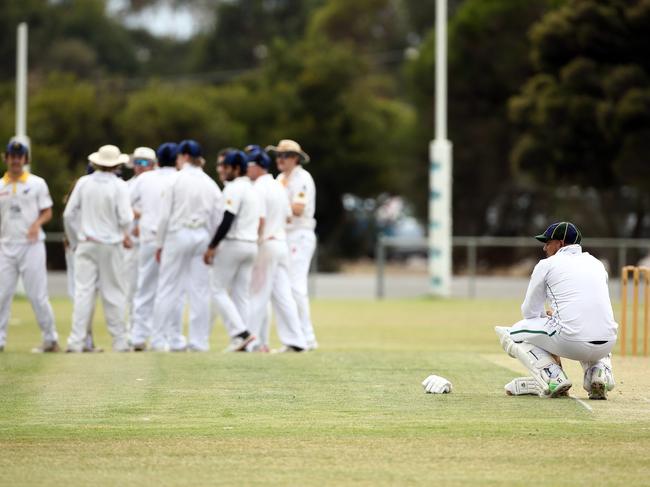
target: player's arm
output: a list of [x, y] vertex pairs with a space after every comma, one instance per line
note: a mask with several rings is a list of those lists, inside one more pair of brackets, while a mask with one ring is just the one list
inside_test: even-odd
[[306, 206], [308, 202], [308, 187], [306, 183], [299, 189], [291, 200], [291, 210], [293, 216], [302, 216], [305, 210]]
[[35, 221], [33, 222], [28, 231], [28, 240], [33, 241], [38, 240], [39, 232], [42, 226], [48, 222], [52, 219], [52, 207], [40, 210], [39, 215]]
[[123, 244], [125, 248], [132, 248], [133, 244], [129, 235], [129, 228], [134, 218], [134, 213], [132, 209], [128, 189], [125, 183], [120, 186], [118, 192], [117, 209], [118, 223], [124, 235]]
[[76, 248], [78, 241], [79, 219], [78, 217], [80, 205], [80, 188], [83, 183], [81, 179], [80, 179], [72, 190], [67, 200], [63, 215], [64, 229], [71, 247], [72, 249]]
[[227, 210], [226, 210], [224, 214], [221, 222], [204, 255], [204, 262], [209, 265], [211, 265], [216, 252], [216, 248], [223, 239], [227, 234], [231, 227], [234, 220], [235, 216], [234, 214]]
[[545, 261], [541, 261], [535, 266], [527, 289], [526, 296], [521, 307], [522, 314], [525, 319], [537, 318], [546, 316], [545, 306], [546, 296], [546, 283], [547, 267]]
[[37, 241], [38, 239], [41, 227], [52, 219], [52, 209], [53, 203], [47, 185], [44, 181], [37, 189], [37, 202], [39, 210], [39, 214], [35, 221], [30, 226], [27, 237], [29, 241]]

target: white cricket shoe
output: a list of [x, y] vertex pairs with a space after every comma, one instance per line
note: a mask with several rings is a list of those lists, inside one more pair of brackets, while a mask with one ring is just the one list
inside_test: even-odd
[[271, 352], [272, 354], [285, 353], [301, 353], [305, 351], [305, 349], [293, 346], [283, 345], [281, 348], [272, 350]]
[[602, 364], [598, 364], [589, 368], [585, 373], [583, 388], [589, 393], [589, 399], [596, 400], [607, 400], [607, 393], [615, 388], [615, 381], [612, 369]]
[[253, 335], [249, 335], [247, 338], [237, 337], [232, 338], [229, 345], [224, 350], [225, 353], [238, 352], [243, 352], [247, 351], [247, 346], [255, 340], [255, 338]]
[[517, 377], [504, 386], [506, 394], [510, 396], [529, 395], [533, 395], [540, 396], [542, 391], [537, 382], [533, 377]]

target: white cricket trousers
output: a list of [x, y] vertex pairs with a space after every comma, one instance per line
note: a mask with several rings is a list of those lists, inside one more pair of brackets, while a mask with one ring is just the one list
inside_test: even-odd
[[298, 314], [297, 306], [293, 297], [289, 275], [288, 247], [285, 241], [275, 240], [266, 240], [260, 245], [253, 269], [251, 285], [250, 330], [254, 335], [260, 338], [268, 338], [265, 329], [267, 325], [267, 306], [270, 298], [276, 315], [277, 333], [282, 344], [302, 348], [307, 346]]
[[53, 313], [49, 300], [47, 288], [46, 254], [44, 241], [24, 244], [0, 244], [0, 347], [5, 345], [9, 318], [12, 299], [15, 293], [18, 277], [22, 276], [25, 291], [30, 302], [43, 336], [43, 342], [59, 341], [55, 325]]
[[601, 344], [595, 344], [588, 341], [578, 341], [568, 340], [563, 337], [561, 331], [561, 323], [551, 317], [541, 318], [521, 320], [508, 329], [511, 337], [514, 342], [524, 342], [534, 345], [551, 354], [568, 359], [582, 362], [595, 363], [607, 357], [615, 345], [616, 340], [611, 340]]
[[232, 338], [250, 329], [250, 288], [253, 266], [257, 252], [257, 242], [252, 242], [224, 239], [217, 248], [213, 266], [212, 291], [213, 299], [221, 316], [228, 335]]
[[137, 287], [138, 277], [138, 252], [140, 244], [134, 241], [132, 248], [128, 249], [121, 247], [125, 257], [123, 260], [124, 264], [123, 277], [125, 280], [126, 306], [126, 313], [128, 317], [127, 328], [131, 329], [133, 322], [133, 317], [134, 299]]
[[[137, 279], [137, 283], [133, 305], [133, 311], [131, 335], [131, 343], [135, 345], [144, 345], [152, 335], [154, 306], [158, 283], [159, 269], [160, 265], [155, 261], [155, 253], [157, 248], [155, 242], [141, 242], [138, 247], [137, 266], [138, 264]], [[179, 300], [178, 304], [173, 313], [175, 313], [174, 322], [178, 323], [182, 322], [183, 304], [183, 300]]]
[[82, 351], [93, 317], [96, 295], [98, 291], [102, 301], [107, 327], [113, 341], [112, 346], [115, 351], [123, 351], [128, 350], [128, 343], [124, 315], [126, 299], [123, 277], [123, 252], [121, 248], [122, 243], [108, 244], [93, 242], [80, 242], [75, 251], [74, 262], [75, 292], [71, 332], [68, 341], [68, 349], [75, 351]]
[[168, 349], [174, 351], [183, 350], [188, 344], [182, 332], [182, 310], [186, 295], [189, 299], [190, 310], [189, 319], [189, 347], [196, 351], [209, 351], [210, 320], [209, 267], [203, 262], [203, 256], [209, 245], [210, 236], [206, 228], [185, 228], [167, 234], [162, 251], [154, 308], [154, 318], [150, 348], [161, 351]]
[[301, 229], [299, 230], [294, 230], [288, 233], [289, 260], [289, 274], [293, 295], [298, 308], [298, 312], [301, 322], [303, 334], [308, 344], [315, 344], [316, 338], [311, 320], [308, 290], [308, 278], [311, 261], [315, 250], [316, 242], [316, 237], [314, 231]]

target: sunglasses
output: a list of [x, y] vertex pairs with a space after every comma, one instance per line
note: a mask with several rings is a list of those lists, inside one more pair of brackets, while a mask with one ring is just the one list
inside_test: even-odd
[[295, 157], [298, 155], [294, 152], [280, 152], [277, 154], [277, 158], [283, 159], [291, 157]]
[[141, 166], [148, 166], [152, 164], [152, 161], [151, 161], [147, 159], [134, 159], [133, 163], [136, 165]]

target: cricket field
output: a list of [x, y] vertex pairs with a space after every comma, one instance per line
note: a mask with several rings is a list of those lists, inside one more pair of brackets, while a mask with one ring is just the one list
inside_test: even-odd
[[[506, 397], [502, 385], [524, 372], [517, 362], [502, 352], [492, 326], [513, 324], [519, 317], [518, 300], [421, 300], [389, 301], [314, 301], [313, 314], [321, 349], [305, 354], [224, 354], [220, 351], [227, 343], [223, 327], [217, 323], [212, 338], [213, 351], [206, 353], [55, 354], [36, 355], [29, 352], [41, 337], [27, 301], [14, 301], [7, 348], [0, 356], [0, 486], [99, 486], [152, 485], [156, 487], [226, 485], [484, 485], [505, 486], [648, 485], [650, 481], [650, 358], [614, 358], [617, 387], [606, 401], [588, 401], [583, 389], [580, 365], [570, 362], [564, 366], [574, 383], [570, 398]], [[451, 395], [424, 395], [420, 382], [432, 372], [450, 379], [455, 387]], [[63, 344], [68, 334], [72, 306], [66, 299], [52, 302]], [[108, 349], [109, 343], [101, 313], [95, 317], [97, 343]]]

